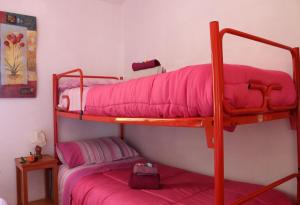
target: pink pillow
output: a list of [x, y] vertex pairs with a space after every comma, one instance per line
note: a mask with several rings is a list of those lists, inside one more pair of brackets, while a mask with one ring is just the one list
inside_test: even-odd
[[69, 168], [71, 168], [85, 164], [91, 164], [107, 162], [129, 158], [138, 156], [137, 152], [118, 137], [104, 137], [100, 138], [94, 139], [75, 141], [58, 143], [57, 148], [57, 153], [59, 158], [62, 163], [67, 164]]

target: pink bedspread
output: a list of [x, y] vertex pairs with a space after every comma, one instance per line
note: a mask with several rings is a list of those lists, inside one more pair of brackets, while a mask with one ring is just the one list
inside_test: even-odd
[[[108, 165], [105, 169], [95, 166], [89, 168], [79, 169], [68, 176], [64, 182], [65, 186], [64, 194], [69, 194], [72, 201], [64, 200], [63, 205], [97, 205], [101, 204], [106, 205], [137, 205], [141, 204], [146, 205], [176, 205], [213, 205], [214, 199], [213, 178], [208, 176], [189, 172], [179, 169], [163, 165], [157, 165], [160, 173], [162, 189], [158, 190], [136, 190], [130, 189], [127, 185], [134, 161], [135, 160], [124, 163], [120, 163], [112, 165]], [[261, 186], [250, 184], [226, 180], [225, 183], [225, 205], [229, 203], [245, 194], [253, 191]], [[284, 205], [292, 205], [292, 203], [285, 195], [278, 191], [272, 190], [245, 204], [248, 205], [273, 205], [277, 204]]]
[[72, 200], [72, 191], [77, 183], [82, 178], [93, 174], [106, 172], [111, 170], [128, 168], [132, 167], [135, 163], [140, 161], [143, 159], [140, 157], [135, 157], [131, 158], [117, 161], [101, 163], [102, 164], [84, 165], [78, 166], [74, 168], [70, 168], [69, 169], [67, 165], [61, 165], [59, 168], [58, 181], [59, 179], [59, 204], [62, 205], [71, 205], [72, 203], [71, 198]]
[[[151, 76], [111, 85], [96, 86], [89, 89], [86, 100], [85, 113], [98, 115], [109, 116], [140, 117], [186, 117], [211, 116], [213, 112], [212, 77], [210, 63], [203, 65], [199, 65], [189, 66], [172, 72]], [[256, 90], [248, 90], [249, 80], [254, 80], [259, 81], [267, 85], [274, 83], [280, 84], [283, 90], [277, 91], [272, 91], [271, 96], [272, 105], [290, 105], [294, 103], [296, 99], [296, 94], [294, 85], [290, 76], [286, 73], [278, 71], [264, 70], [242, 65], [224, 65], [224, 79], [225, 83], [224, 88], [224, 99], [228, 100], [233, 107], [238, 108], [244, 108], [259, 107], [262, 103], [262, 96], [260, 92]]]

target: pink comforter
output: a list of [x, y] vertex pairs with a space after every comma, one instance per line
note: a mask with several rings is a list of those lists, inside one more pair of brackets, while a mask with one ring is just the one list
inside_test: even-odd
[[[175, 71], [153, 76], [146, 77], [112, 85], [104, 85], [92, 87], [88, 92], [85, 109], [85, 114], [90, 114], [110, 116], [139, 117], [184, 117], [211, 116], [213, 112], [212, 77], [210, 64], [190, 66]], [[229, 101], [231, 105], [237, 108], [243, 108], [260, 107], [263, 101], [261, 93], [256, 90], [248, 90], [249, 81], [254, 80], [259, 81], [267, 85], [274, 83], [282, 85], [282, 90], [278, 91], [274, 91], [270, 94], [273, 105], [290, 105], [294, 103], [296, 99], [296, 94], [294, 85], [292, 80], [288, 74], [283, 72], [277, 71], [263, 70], [247, 66], [237, 65], [224, 65], [224, 79], [225, 83], [224, 87], [225, 91], [224, 95], [224, 99]]]
[[[183, 170], [162, 165], [158, 166], [161, 177], [161, 182], [162, 188], [159, 190], [134, 190], [129, 188], [127, 184], [132, 168], [132, 163], [131, 166], [123, 166], [123, 168], [117, 169], [113, 169], [109, 171], [93, 173], [78, 178], [71, 188], [72, 205], [159, 205], [213, 205], [214, 199], [214, 182], [212, 177], [189, 172]], [[261, 186], [250, 184], [225, 180], [225, 204], [229, 204], [233, 201], [245, 194], [253, 191]], [[245, 204], [248, 205], [292, 205], [292, 202], [283, 194], [275, 190], [272, 190]], [[65, 203], [62, 205], [70, 205]]]

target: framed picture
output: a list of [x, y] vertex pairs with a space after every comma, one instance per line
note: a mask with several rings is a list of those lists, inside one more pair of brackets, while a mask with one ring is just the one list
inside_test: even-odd
[[36, 40], [37, 36], [36, 17], [0, 11], [0, 98], [13, 98], [36, 97], [37, 87], [36, 56]]

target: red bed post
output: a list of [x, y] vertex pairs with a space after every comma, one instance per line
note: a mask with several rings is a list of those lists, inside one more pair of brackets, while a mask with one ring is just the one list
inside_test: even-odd
[[297, 140], [297, 150], [298, 164], [298, 168], [297, 187], [297, 204], [299, 205], [300, 203], [300, 176], [299, 178], [300, 170], [300, 65], [299, 48], [297, 47], [298, 48], [293, 48], [292, 52], [293, 62], [294, 80], [296, 86], [297, 92], [297, 105], [296, 122]]
[[120, 130], [120, 137], [123, 141], [124, 139], [124, 124], [120, 123], [122, 124], [119, 124], [120, 128], [119, 126]]
[[53, 74], [52, 78], [53, 84], [53, 115], [54, 131], [54, 153], [56, 158], [58, 158], [57, 155], [56, 150], [56, 146], [58, 142], [58, 117], [56, 113], [56, 107], [58, 103], [58, 79], [56, 74]]
[[213, 130], [214, 136], [214, 154], [215, 184], [215, 205], [224, 205], [224, 153], [223, 130], [223, 83], [224, 85], [223, 78], [223, 65], [222, 46], [221, 37], [219, 31], [219, 24], [216, 20], [210, 23], [210, 35], [211, 39], [212, 61], [213, 85], [214, 114], [214, 132]]

